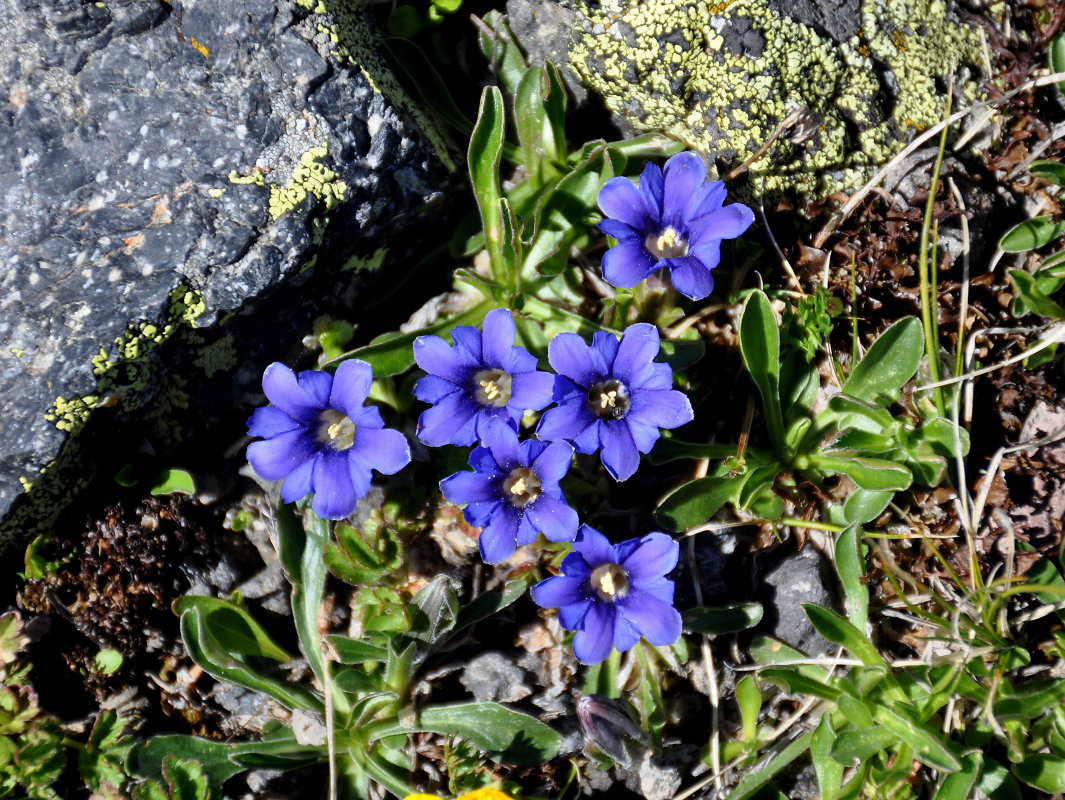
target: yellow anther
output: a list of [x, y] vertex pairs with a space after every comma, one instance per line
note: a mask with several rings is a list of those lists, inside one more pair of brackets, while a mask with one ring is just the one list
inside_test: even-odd
[[600, 393], [600, 403], [602, 409], [615, 408], [617, 404], [617, 390], [610, 390], [612, 391]]
[[521, 495], [527, 491], [526, 483], [524, 477], [520, 477], [510, 486], [510, 492], [515, 495]]
[[495, 381], [489, 380], [482, 380], [478, 383], [484, 391], [485, 395], [489, 401], [493, 401], [501, 395], [501, 390]]
[[616, 594], [612, 573], [609, 571], [605, 571], [600, 577], [599, 583], [601, 591], [606, 595], [613, 596]]

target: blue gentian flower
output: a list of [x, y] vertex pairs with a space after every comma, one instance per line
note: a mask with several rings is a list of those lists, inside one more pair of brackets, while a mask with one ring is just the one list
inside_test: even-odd
[[510, 557], [517, 546], [533, 543], [539, 531], [550, 541], [571, 541], [577, 532], [578, 515], [567, 503], [558, 483], [569, 469], [574, 450], [565, 442], [519, 441], [517, 433], [502, 420], [487, 424], [481, 446], [472, 451], [469, 462], [474, 471], [457, 473], [441, 481], [441, 490], [450, 503], [466, 504], [463, 515], [471, 525], [483, 527], [479, 540], [481, 556], [486, 563], [497, 563]]
[[524, 410], [539, 410], [551, 403], [553, 375], [536, 371], [537, 360], [522, 347], [512, 346], [516, 335], [516, 326], [510, 311], [496, 308], [487, 314], [483, 323], [483, 333], [472, 326], [458, 326], [452, 332], [454, 347], [438, 336], [419, 336], [414, 343], [414, 355], [419, 367], [428, 373], [415, 385], [414, 394], [420, 400], [433, 405], [419, 417], [418, 439], [430, 446], [450, 444], [468, 446], [483, 438], [485, 425], [493, 419], [505, 419], [516, 431]]
[[598, 205], [606, 217], [597, 227], [618, 241], [602, 258], [602, 272], [607, 282], [617, 287], [635, 287], [657, 270], [669, 269], [675, 290], [697, 301], [712, 293], [714, 283], [711, 270], [719, 264], [721, 240], [739, 237], [753, 223], [753, 213], [747, 206], [737, 203], [723, 207], [726, 191], [722, 181], [706, 182], [706, 167], [697, 155], [686, 152], [675, 155], [666, 162], [664, 173], [655, 163], [648, 163], [641, 175], [638, 188], [629, 178], [619, 177], [608, 180], [599, 192]]
[[605, 332], [595, 332], [591, 347], [577, 334], [563, 332], [555, 336], [549, 344], [548, 360], [558, 374], [555, 379], [554, 399], [558, 406], [544, 413], [537, 429], [538, 437], [545, 440], [565, 439], [572, 442], [577, 452], [590, 453], [600, 450], [603, 464], [614, 480], [623, 481], [630, 477], [639, 466], [639, 453], [648, 453], [660, 436], [659, 428], [674, 429], [692, 420], [693, 412], [687, 396], [672, 388], [672, 370], [667, 364], [654, 362], [660, 348], [658, 329], [646, 322], [628, 326], [619, 342], [615, 335]]
[[371, 468], [390, 476], [410, 463], [409, 443], [401, 432], [385, 428], [378, 408], [365, 405], [373, 378], [371, 365], [359, 360], [342, 361], [333, 376], [323, 371], [304, 371], [297, 374], [281, 363], [272, 363], [263, 374], [263, 390], [273, 405], [256, 409], [248, 421], [248, 434], [265, 439], [248, 445], [247, 458], [257, 473], [266, 480], [284, 480], [280, 494], [283, 502], [293, 502], [313, 492], [312, 510], [324, 519], [341, 519], [351, 514], [359, 500], [371, 488]]
[[673, 606], [674, 584], [665, 577], [677, 564], [680, 546], [667, 534], [657, 532], [613, 545], [598, 531], [584, 524], [574, 541], [574, 552], [566, 556], [561, 565], [561, 575], [548, 578], [531, 588], [532, 600], [542, 607], [559, 609], [558, 619], [562, 627], [576, 632], [573, 642], [574, 655], [583, 664], [593, 664], [605, 660], [613, 648], [623, 652], [633, 647], [642, 636], [654, 646], [672, 645], [681, 635], [681, 617]]

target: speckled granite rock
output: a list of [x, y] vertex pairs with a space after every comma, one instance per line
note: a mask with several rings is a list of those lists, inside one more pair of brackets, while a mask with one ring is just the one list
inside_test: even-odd
[[978, 34], [952, 0], [508, 0], [517, 39], [528, 52], [547, 55], [560, 50], [586, 86], [601, 96], [621, 128], [629, 132], [660, 131], [702, 153], [720, 173], [755, 153], [792, 112], [805, 112], [805, 119], [789, 129], [752, 165], [747, 194], [789, 189], [810, 197], [861, 185], [875, 167], [888, 161], [915, 134], [940, 120], [947, 102], [941, 88], [955, 74], [955, 104], [975, 100], [980, 53]]
[[[288, 342], [312, 312], [297, 313], [296, 284], [331, 274], [330, 291], [351, 301], [361, 269], [399, 260], [416, 241], [410, 226], [438, 206], [455, 175], [455, 161], [438, 135], [416, 115], [374, 53], [371, 34], [348, 0], [105, 0], [0, 0], [0, 264], [0, 519], [0, 549], [46, 518], [92, 473], [94, 457], [76, 441], [104, 405], [118, 410], [134, 425], [137, 411], [151, 403], [157, 417], [177, 425], [186, 405], [196, 408], [200, 383], [215, 379], [215, 403], [231, 403], [239, 390], [255, 387], [269, 345], [250, 354], [245, 337], [221, 334], [219, 324], [264, 297], [286, 295], [267, 321], [274, 343]], [[179, 379], [170, 374], [177, 350], [191, 351], [192, 372]], [[159, 432], [148, 426], [137, 433], [157, 448]]]

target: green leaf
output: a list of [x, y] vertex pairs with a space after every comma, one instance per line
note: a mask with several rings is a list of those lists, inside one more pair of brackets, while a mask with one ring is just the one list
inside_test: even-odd
[[742, 309], [739, 324], [739, 341], [744, 363], [762, 398], [771, 440], [778, 453], [782, 451], [784, 444], [783, 419], [779, 392], [780, 344], [777, 323], [768, 299], [762, 291], [756, 290], [749, 295]]
[[179, 494], [195, 494], [195, 485], [191, 474], [183, 470], [169, 469], [160, 473], [153, 479], [150, 493], [154, 495]]
[[831, 751], [836, 739], [836, 735], [831, 723], [831, 715], [826, 713], [822, 717], [811, 738], [811, 758], [822, 798], [833, 798], [838, 792], [842, 783], [844, 768], [842, 764], [831, 758]]
[[813, 454], [808, 457], [811, 466], [820, 472], [844, 474], [851, 478], [860, 488], [872, 491], [899, 491], [908, 489], [914, 479], [909, 469], [892, 461], [861, 456], [843, 451], [836, 451], [830, 454]]
[[849, 766], [855, 766], [897, 743], [900, 737], [881, 726], [857, 730], [846, 730], [839, 733], [831, 749], [831, 757], [842, 765]]
[[721, 635], [739, 632], [751, 628], [762, 619], [763, 609], [760, 603], [750, 602], [713, 607], [694, 607], [683, 612], [683, 627], [686, 632], [710, 635]]
[[327, 565], [338, 578], [354, 585], [373, 583], [402, 564], [402, 547], [390, 528], [384, 525], [364, 526], [364, 534], [370, 537], [370, 541], [349, 525], [338, 524], [334, 531], [336, 541], [327, 543], [323, 554]]
[[1051, 794], [1065, 792], [1065, 759], [1050, 754], [1027, 753], [1023, 762], [1013, 764], [1012, 773], [1022, 782], [1037, 789]]
[[514, 109], [518, 140], [522, 150], [523, 162], [528, 174], [528, 179], [535, 185], [542, 183], [543, 161], [545, 157], [544, 139], [546, 115], [542, 94], [543, 83], [545, 78], [544, 67], [534, 65], [525, 72], [519, 84], [518, 92], [514, 99]]
[[[1065, 72], [1065, 35], [1060, 33], [1051, 39], [1048, 45], [1048, 63], [1052, 73], [1056, 73]], [[1065, 93], [1065, 82], [1059, 82], [1058, 87], [1060, 92]]]
[[503, 234], [499, 208], [501, 196], [499, 184], [499, 169], [503, 145], [504, 107], [501, 93], [497, 87], [486, 87], [482, 94], [477, 118], [468, 149], [468, 169], [481, 219], [488, 253], [492, 266], [492, 274], [495, 281], [505, 281], [506, 273], [502, 258]]
[[559, 733], [532, 717], [493, 702], [479, 703], [474, 702], [429, 706], [420, 710], [408, 726], [396, 721], [377, 722], [371, 729], [371, 738], [380, 738], [398, 733], [407, 733], [427, 731], [441, 734], [462, 736], [489, 753], [498, 762], [514, 764], [543, 764], [557, 754], [562, 738]]
[[762, 700], [761, 693], [753, 677], [747, 675], [738, 682], [736, 688], [736, 694], [737, 704], [740, 710], [742, 722], [743, 739], [745, 744], [748, 748], [753, 748], [756, 741], [757, 720]]
[[827, 410], [820, 415], [818, 421], [824, 423], [831, 422], [844, 431], [844, 436], [849, 435], [849, 429], [880, 436], [892, 430], [896, 424], [891, 414], [881, 406], [841, 393], [831, 398]]
[[[833, 703], [841, 700], [841, 691], [813, 677], [803, 674], [800, 669], [793, 666], [779, 667], [767, 667], [759, 672], [759, 677], [762, 681], [770, 683], [779, 687], [787, 694], [799, 697], [816, 697]], [[797, 653], [798, 658], [806, 658], [801, 653]]]
[[336, 655], [337, 660], [345, 664], [358, 664], [370, 662], [385, 662], [388, 658], [388, 652], [386, 648], [360, 639], [358, 640], [339, 634], [326, 635], [327, 642]]
[[664, 497], [655, 511], [655, 519], [670, 531], [683, 531], [701, 524], [705, 522], [727, 503], [736, 501], [748, 475], [743, 477], [731, 477], [727, 476], [699, 478], [680, 487]]
[[1065, 319], [1065, 308], [1039, 290], [1034, 276], [1023, 270], [1014, 269], [1009, 271], [1009, 277], [1018, 296], [1015, 300], [1015, 304], [1020, 304], [1017, 309], [1022, 315], [1030, 311], [1045, 317], [1056, 319]]
[[985, 794], [989, 800], [1022, 800], [1020, 788], [1016, 781], [1003, 765], [992, 759], [986, 759], [978, 785], [979, 790]]
[[880, 335], [855, 367], [842, 388], [841, 392], [868, 403], [876, 402], [880, 397], [892, 397], [910, 380], [917, 371], [923, 352], [923, 336], [920, 321], [914, 317], [906, 317], [895, 322]]
[[1006, 252], [1013, 253], [1025, 252], [1044, 246], [1060, 235], [1065, 229], [1065, 223], [1053, 222], [1051, 215], [1042, 215], [1024, 221], [1016, 225], [1004, 234], [999, 243], [999, 248]]
[[526, 63], [505, 22], [503, 14], [494, 9], [484, 15], [482, 19], [487, 29], [481, 29], [478, 38], [481, 51], [488, 60], [493, 72], [498, 76], [509, 97], [516, 96], [521, 79], [526, 69]]
[[880, 516], [888, 506], [894, 496], [894, 491], [874, 491], [858, 488], [847, 498], [843, 508], [843, 515], [847, 524], [854, 525], [860, 525], [870, 522]]
[[704, 444], [694, 443], [662, 437], [658, 440], [648, 457], [648, 461], [654, 465], [660, 465], [683, 459], [724, 459], [736, 454], [736, 445], [716, 444]]
[[646, 160], [667, 158], [685, 149], [685, 144], [672, 139], [661, 133], [647, 133], [630, 139], [608, 143], [608, 148], [622, 155], [628, 160], [639, 159], [646, 159]]
[[962, 756], [962, 766], [960, 770], [945, 776], [936, 792], [934, 800], [969, 800], [978, 783], [983, 765], [983, 754], [975, 752]]
[[449, 636], [456, 625], [460, 606], [457, 594], [452, 586], [452, 579], [445, 575], [439, 575], [414, 595], [408, 607], [411, 623], [409, 630], [402, 638], [417, 643], [412, 665], [417, 666], [437, 646]]
[[[1029, 166], [1029, 172], [1033, 175], [1044, 178], [1051, 181], [1061, 187], [1065, 188], [1065, 164], [1057, 161], [1047, 160], [1035, 160]], [[1065, 39], [1056, 46], [1062, 51], [1062, 55], [1065, 56]], [[1052, 43], [1051, 47], [1055, 47]]]
[[871, 643], [864, 633], [833, 611], [807, 602], [803, 608], [811, 622], [820, 634], [829, 641], [843, 646], [854, 656], [870, 667], [883, 667], [884, 663], [872, 642]]
[[860, 550], [860, 540], [857, 527], [852, 525], [839, 534], [835, 547], [835, 564], [843, 587], [849, 621], [859, 630], [864, 630], [868, 621], [869, 592], [862, 580], [864, 573], [864, 566]]
[[286, 662], [292, 660], [292, 655], [275, 643], [269, 634], [251, 615], [244, 607], [220, 598], [192, 595], [185, 595], [173, 603], [174, 612], [180, 616], [193, 611], [203, 619], [206, 631], [219, 642], [224, 642], [234, 653], [265, 658], [280, 662]]
[[528, 587], [528, 582], [523, 578], [517, 578], [506, 581], [502, 593], [496, 592], [484, 592], [469, 604], [462, 608], [459, 613], [454, 628], [455, 633], [488, 617], [509, 606], [520, 598]]
[[126, 724], [113, 710], [101, 711], [94, 724], [88, 740], [78, 754], [79, 769], [82, 777], [88, 786], [95, 792], [100, 792], [104, 782], [119, 789], [127, 779], [124, 764], [128, 752], [133, 743], [131, 739], [121, 737]]
[[916, 757], [921, 763], [943, 772], [956, 772], [962, 768], [961, 762], [941, 738], [938, 733], [928, 729], [917, 719], [912, 707], [894, 704], [888, 705], [877, 704], [872, 707], [873, 715], [877, 722], [913, 748]]
[[122, 665], [124, 658], [120, 651], [113, 649], [103, 649], [96, 654], [92, 671], [98, 674], [109, 675], [117, 671]]
[[758, 770], [747, 774], [742, 778], [728, 795], [726, 800], [748, 800], [799, 757], [810, 747], [812, 732], [808, 732], [796, 739]]

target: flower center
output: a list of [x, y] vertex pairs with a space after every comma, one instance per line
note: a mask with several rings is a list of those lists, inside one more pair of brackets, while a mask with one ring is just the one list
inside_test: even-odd
[[327, 409], [319, 416], [320, 422], [317, 434], [318, 441], [337, 451], [344, 451], [349, 449], [353, 446], [356, 427], [355, 423], [348, 417], [333, 409]]
[[542, 492], [540, 479], [532, 470], [526, 467], [520, 467], [511, 471], [508, 476], [503, 482], [504, 495], [510, 504], [518, 508], [523, 508], [536, 500]]
[[479, 371], [474, 375], [475, 393], [476, 400], [483, 406], [504, 407], [510, 401], [512, 394], [512, 377], [500, 369], [487, 369]]
[[671, 227], [666, 227], [658, 236], [651, 232], [645, 239], [645, 248], [656, 258], [679, 258], [687, 255], [689, 250], [687, 241], [681, 237], [680, 233]]
[[609, 563], [600, 566], [593, 571], [590, 577], [591, 586], [599, 597], [605, 601], [611, 602], [627, 596], [631, 587], [630, 581], [625, 571], [620, 565]]
[[592, 385], [587, 392], [587, 401], [592, 413], [601, 419], [622, 419], [628, 411], [631, 403], [628, 389], [615, 378]]

